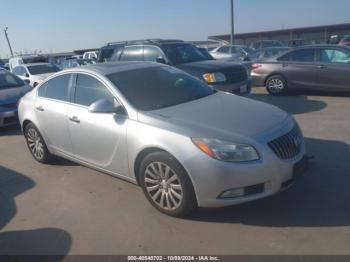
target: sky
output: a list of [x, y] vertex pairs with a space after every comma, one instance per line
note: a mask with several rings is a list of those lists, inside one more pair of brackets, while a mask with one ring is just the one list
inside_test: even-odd
[[[49, 52], [57, 52], [70, 51], [79, 49], [100, 47], [106, 42], [150, 38], [172, 38], [188, 40], [206, 40], [209, 35], [225, 34], [230, 32], [230, 0], [99, 0], [0, 0], [0, 57], [7, 57], [9, 52], [3, 30], [7, 25], [10, 39], [15, 52], [32, 52], [36, 51]], [[350, 22], [350, 0], [235, 0], [235, 29], [237, 33], [298, 27]]]

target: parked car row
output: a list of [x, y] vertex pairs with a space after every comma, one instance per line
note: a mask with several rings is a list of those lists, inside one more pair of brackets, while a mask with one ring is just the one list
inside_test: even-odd
[[[4, 79], [1, 83], [4, 89], [23, 88], [12, 101], [19, 104], [18, 111], [19, 121], [29, 149], [34, 158], [40, 163], [51, 163], [54, 156], [59, 156], [140, 185], [151, 204], [160, 211], [171, 216], [185, 216], [198, 207], [221, 207], [250, 201], [273, 195], [290, 187], [306, 170], [308, 163], [303, 135], [296, 121], [284, 111], [270, 105], [233, 95], [249, 93], [251, 88], [251, 76], [254, 85], [265, 85], [270, 94], [278, 96], [290, 88], [301, 87], [324, 89], [345, 90], [350, 61], [350, 47], [332, 45], [285, 48], [272, 43], [261, 42], [257, 47], [260, 55], [251, 64], [251, 73], [247, 68], [246, 61], [215, 60], [209, 52], [181, 40], [148, 39], [144, 40], [108, 43], [98, 51], [98, 63], [67, 69], [44, 76], [31, 92], [22, 80], [6, 70], [2, 70]], [[22, 78], [34, 86], [33, 80], [27, 79], [34, 75], [32, 66], [39, 72], [48, 64], [28, 64], [15, 67], [26, 71]], [[16, 107], [7, 106], [16, 118]], [[70, 60], [76, 62], [81, 58], [74, 58]], [[238, 47], [247, 54], [248, 50]], [[6, 107], [7, 101], [0, 108]]]

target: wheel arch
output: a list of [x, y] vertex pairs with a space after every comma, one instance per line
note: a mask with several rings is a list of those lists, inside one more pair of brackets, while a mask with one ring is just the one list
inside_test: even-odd
[[134, 169], [134, 175], [136, 179], [137, 185], [141, 186], [140, 181], [140, 177], [139, 172], [143, 159], [148, 155], [155, 152], [165, 152], [171, 155], [169, 152], [159, 147], [147, 147], [149, 148], [145, 148], [138, 153], [135, 159], [133, 167]]

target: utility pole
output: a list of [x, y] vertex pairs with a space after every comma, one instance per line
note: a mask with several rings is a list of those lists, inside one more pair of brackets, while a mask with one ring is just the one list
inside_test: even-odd
[[230, 38], [231, 45], [234, 45], [234, 30], [235, 32], [234, 27], [234, 0], [230, 0], [231, 2], [231, 40]]
[[4, 30], [5, 36], [6, 37], [9, 48], [10, 49], [11, 57], [13, 57], [13, 53], [11, 45], [9, 40], [7, 32], [8, 28], [7, 26]]

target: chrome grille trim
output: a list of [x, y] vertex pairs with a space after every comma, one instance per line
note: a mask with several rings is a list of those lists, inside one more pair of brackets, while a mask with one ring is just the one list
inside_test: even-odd
[[284, 135], [268, 143], [268, 144], [270, 148], [277, 156], [279, 158], [283, 160], [291, 159], [295, 157], [300, 153], [302, 145], [303, 137], [300, 129], [298, 125], [295, 125], [295, 126], [291, 131]]

